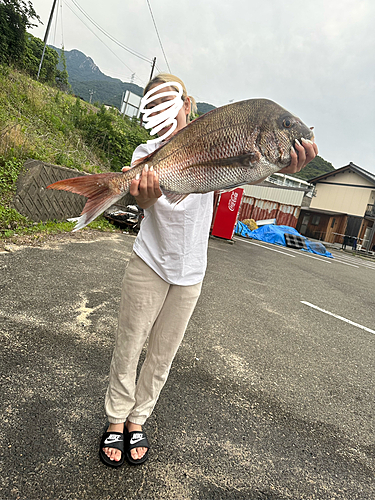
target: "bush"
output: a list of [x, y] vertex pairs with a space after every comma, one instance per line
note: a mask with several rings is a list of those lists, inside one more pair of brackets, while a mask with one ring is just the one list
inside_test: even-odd
[[87, 145], [101, 152], [102, 157], [105, 157], [109, 161], [111, 170], [115, 171], [119, 171], [123, 165], [130, 165], [131, 158], [134, 150], [140, 143], [147, 141], [149, 135], [147, 131], [141, 127], [135, 122], [126, 117], [122, 117], [116, 114], [102, 106], [97, 113], [83, 111], [79, 99], [77, 99], [75, 104], [72, 108], [71, 114], [73, 122], [82, 132]]
[[25, 217], [20, 214], [15, 210], [11, 208], [4, 207], [0, 205], [0, 230], [5, 233], [4, 236], [7, 237], [12, 236], [12, 231], [17, 228], [29, 225], [30, 223], [29, 218]]
[[9, 192], [15, 193], [16, 189], [16, 182], [20, 171], [22, 167], [23, 162], [14, 158], [7, 161], [2, 157], [0, 157], [0, 199]]

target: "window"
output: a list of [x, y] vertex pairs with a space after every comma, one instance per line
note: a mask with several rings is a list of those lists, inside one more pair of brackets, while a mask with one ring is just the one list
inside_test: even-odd
[[316, 215], [315, 214], [312, 218], [311, 224], [313, 225], [317, 225], [315, 226], [319, 225], [320, 220], [320, 216]]

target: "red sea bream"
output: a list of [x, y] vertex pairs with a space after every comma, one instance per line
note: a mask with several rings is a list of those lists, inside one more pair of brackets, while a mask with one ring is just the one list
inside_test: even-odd
[[128, 192], [132, 180], [139, 176], [146, 165], [157, 172], [161, 190], [171, 203], [175, 203], [191, 193], [204, 193], [217, 190], [227, 190], [238, 186], [255, 182], [266, 177], [290, 164], [290, 151], [296, 140], [313, 140], [313, 133], [301, 120], [274, 102], [266, 99], [252, 99], [227, 105], [213, 110], [190, 123], [150, 155], [142, 159], [131, 169], [125, 172], [96, 174], [59, 181], [47, 188], [70, 191], [85, 196], [88, 200], [74, 230], [75, 231], [84, 227]]

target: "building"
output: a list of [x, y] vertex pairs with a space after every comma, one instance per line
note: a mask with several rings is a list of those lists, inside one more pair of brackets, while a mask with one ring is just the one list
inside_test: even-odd
[[266, 183], [276, 184], [277, 185], [305, 189], [308, 193], [312, 193], [314, 190], [314, 186], [310, 183], [299, 178], [285, 174], [282, 174], [277, 172], [266, 178]]
[[262, 184], [256, 185], [245, 185], [241, 208], [238, 217], [241, 221], [247, 219], [261, 220], [276, 219], [276, 224], [296, 227], [302, 205], [307, 205], [311, 199], [313, 190], [313, 186], [305, 181], [289, 176], [281, 174], [274, 174], [269, 177]]
[[346, 241], [350, 244], [356, 239], [359, 245], [367, 250], [371, 250], [375, 242], [375, 175], [350, 162], [348, 165], [320, 176], [310, 181], [315, 187], [315, 192], [309, 207], [302, 207], [296, 228], [302, 234], [308, 237], [335, 243], [342, 243], [347, 235]]

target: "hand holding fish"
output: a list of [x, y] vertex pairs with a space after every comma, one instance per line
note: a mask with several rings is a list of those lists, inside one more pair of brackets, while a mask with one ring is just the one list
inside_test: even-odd
[[[132, 180], [129, 191], [131, 195], [135, 197], [138, 206], [143, 209], [146, 209], [152, 206], [162, 194], [162, 191], [160, 190], [158, 176], [156, 171], [151, 168], [149, 169], [147, 165], [145, 167], [139, 175], [139, 177]], [[132, 167], [123, 167], [122, 170], [124, 172], [128, 171]]]
[[[291, 152], [291, 164], [279, 171], [279, 173], [292, 174], [300, 171], [312, 160], [313, 160], [318, 153], [318, 149], [317, 145], [313, 142], [306, 140], [302, 138], [301, 143], [297, 139], [295, 142], [295, 147], [292, 147]], [[297, 149], [297, 153], [295, 149], [295, 148]]]

